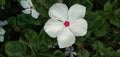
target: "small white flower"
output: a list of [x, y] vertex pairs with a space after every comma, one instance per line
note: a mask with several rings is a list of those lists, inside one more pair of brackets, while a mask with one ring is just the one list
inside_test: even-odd
[[21, 11], [26, 14], [31, 14], [33, 18], [34, 17], [36, 20], [38, 18], [39, 14], [35, 9], [31, 1], [32, 0], [21, 0], [20, 2], [21, 6], [26, 10]]
[[4, 22], [0, 21], [0, 42], [3, 42], [4, 40], [4, 38], [5, 30], [1, 27], [7, 24], [7, 21], [2, 21]]
[[49, 10], [49, 16], [51, 17], [46, 23], [44, 27], [45, 31], [49, 34], [48, 35], [54, 38], [57, 37], [58, 44], [60, 48], [63, 48], [68, 47], [74, 44], [75, 42], [75, 36], [82, 36], [86, 35], [87, 31], [87, 25], [88, 25], [86, 20], [82, 18], [85, 16], [86, 11], [86, 7], [83, 6], [79, 4], [76, 4], [72, 6], [71, 7], [68, 11], [68, 7], [64, 4], [60, 3], [57, 3], [53, 5]]
[[70, 57], [75, 57], [73, 56], [78, 54], [74, 51], [74, 49], [72, 45], [71, 47], [69, 47], [65, 49], [66, 51], [65, 50], [65, 55], [68, 56], [70, 55]]
[[48, 48], [55, 48], [56, 45], [57, 47], [57, 43], [53, 43], [55, 44], [48, 45]]

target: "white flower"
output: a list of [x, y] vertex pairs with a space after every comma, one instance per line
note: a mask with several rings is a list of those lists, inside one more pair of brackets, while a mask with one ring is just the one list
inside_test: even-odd
[[3, 42], [4, 41], [4, 37], [5, 31], [1, 26], [0, 29], [0, 42]]
[[39, 14], [35, 9], [31, 1], [32, 0], [21, 0], [20, 2], [21, 6], [26, 10], [21, 11], [26, 14], [31, 14], [32, 16], [33, 17], [37, 19], [39, 15]]
[[0, 21], [0, 42], [3, 42], [4, 40], [4, 38], [5, 30], [1, 27], [7, 24], [7, 21], [2, 21], [4, 22]]
[[48, 48], [56, 48], [57, 44], [58, 43], [53, 43], [55, 44], [48, 45]]
[[73, 46], [66, 48], [65, 51], [66, 49], [65, 54], [66, 56], [70, 55], [70, 57], [75, 57], [73, 56], [78, 54], [74, 51], [74, 50]]
[[86, 35], [87, 31], [87, 21], [84, 19], [83, 18], [85, 15], [86, 11], [86, 7], [83, 6], [79, 4], [76, 4], [71, 7], [70, 7], [69, 11], [68, 8], [65, 4], [59, 3], [57, 3], [55, 4], [50, 8], [49, 12], [49, 16], [51, 17], [46, 23], [44, 27], [45, 31], [49, 34], [48, 35], [54, 38], [57, 37], [58, 44], [60, 48], [63, 48], [68, 47], [74, 44], [75, 42], [75, 36], [82, 36]]

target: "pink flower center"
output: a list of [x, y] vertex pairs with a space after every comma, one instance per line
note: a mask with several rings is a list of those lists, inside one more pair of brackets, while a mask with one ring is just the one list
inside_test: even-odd
[[30, 6], [31, 11], [34, 7], [32, 6]]
[[69, 27], [70, 26], [70, 22], [69, 21], [65, 21], [64, 24], [65, 27]]

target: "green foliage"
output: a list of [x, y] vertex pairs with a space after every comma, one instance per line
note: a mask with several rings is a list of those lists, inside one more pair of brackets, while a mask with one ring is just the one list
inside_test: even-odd
[[[74, 4], [81, 4], [85, 6], [86, 6], [86, 14], [84, 18], [87, 20], [88, 24], [88, 31], [86, 35], [82, 37], [76, 37], [76, 41], [74, 45], [72, 46], [76, 49], [73, 50], [77, 52], [77, 53], [76, 57], [120, 57], [120, 4], [120, 0], [32, 0], [32, 2], [35, 8], [40, 14], [39, 18], [38, 19], [34, 19], [30, 14], [23, 14], [22, 11], [23, 9], [20, 4], [20, 0], [0, 0], [0, 20], [7, 20], [9, 24], [3, 27], [6, 31], [5, 37], [5, 41], [4, 43], [0, 43], [0, 57], [66, 57], [64, 51], [65, 53], [65, 49], [61, 49], [57, 46], [54, 44], [57, 44], [57, 40], [48, 36], [46, 32], [44, 31], [43, 27], [48, 19], [50, 18], [48, 15], [49, 8], [54, 4], [60, 2], [65, 3], [68, 7], [69, 8]], [[56, 48], [48, 47], [51, 45], [55, 47]]]
[[14, 16], [10, 17], [7, 19], [7, 22], [10, 24], [8, 25], [14, 28], [17, 26], [16, 17], [12, 17]]
[[41, 15], [41, 16], [48, 17], [48, 11], [50, 7], [51, 6], [56, 2], [53, 0], [33, 0], [33, 3], [35, 7]]
[[56, 40], [54, 38], [52, 39], [48, 36], [44, 30], [42, 29], [40, 33], [39, 34], [39, 38], [41, 41], [42, 42], [46, 45], [52, 44], [56, 43]]
[[30, 47], [25, 44], [21, 42], [14, 41], [12, 42], [7, 42], [5, 45], [5, 50], [8, 56], [11, 57], [36, 57], [34, 53], [33, 52]]
[[[37, 19], [37, 20], [32, 17], [31, 16], [31, 15], [22, 14], [18, 16], [18, 25], [28, 25], [26, 24], [35, 25], [40, 25], [40, 19]], [[29, 18], [29, 22], [28, 20]]]
[[6, 5], [5, 4], [5, 0], [0, 0], [0, 6]]
[[120, 27], [120, 20], [119, 13], [120, 15], [119, 11], [120, 13], [120, 9], [119, 9], [115, 10], [116, 11], [112, 14], [110, 15], [114, 17], [109, 18], [111, 19], [110, 20], [111, 24], [116, 25], [118, 27]]
[[112, 10], [112, 6], [109, 0], [107, 3], [106, 1], [106, 4], [104, 6], [104, 11], [107, 12], [111, 11]]
[[108, 23], [106, 24], [102, 24], [104, 25], [100, 28], [96, 30], [95, 31], [94, 33], [96, 37], [102, 37], [106, 35], [108, 32], [109, 34], [109, 24]]
[[38, 43], [39, 39], [38, 41], [38, 35], [36, 34], [37, 33], [30, 29], [26, 29], [21, 33], [20, 40], [22, 42], [24, 42], [35, 49], [35, 50], [39, 48], [38, 45], [39, 47], [39, 41]]
[[79, 50], [78, 53], [78, 57], [89, 57], [89, 52], [86, 50]]
[[58, 50], [57, 50], [53, 53], [55, 57], [65, 57], [64, 53], [62, 51]]

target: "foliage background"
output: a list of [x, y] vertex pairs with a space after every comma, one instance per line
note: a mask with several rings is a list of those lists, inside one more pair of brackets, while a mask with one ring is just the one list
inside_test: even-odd
[[79, 54], [75, 57], [120, 57], [120, 4], [120, 0], [32, 0], [33, 3], [35, 7], [40, 14], [39, 18], [37, 20], [33, 18], [29, 15], [24, 14], [20, 11], [24, 9], [21, 7], [19, 1], [21, 0], [0, 0], [0, 20], [7, 20], [9, 24], [3, 27], [6, 31], [5, 37], [5, 41], [2, 43], [0, 43], [0, 57], [66, 57], [64, 53], [65, 51], [65, 49], [59, 49], [58, 45], [57, 47], [56, 45], [55, 48], [48, 48], [48, 45], [53, 45], [58, 42], [55, 40], [57, 39], [50, 38], [45, 32], [43, 28], [43, 27], [45, 23], [49, 18], [48, 13], [49, 8], [55, 3], [63, 1], [62, 2], [64, 3], [69, 7], [74, 4], [79, 3], [87, 7], [87, 10], [85, 18], [88, 22], [89, 27], [88, 28], [88, 32], [86, 36], [82, 37], [77, 37], [76, 39], [76, 43], [73, 45], [75, 49], [75, 51]]

